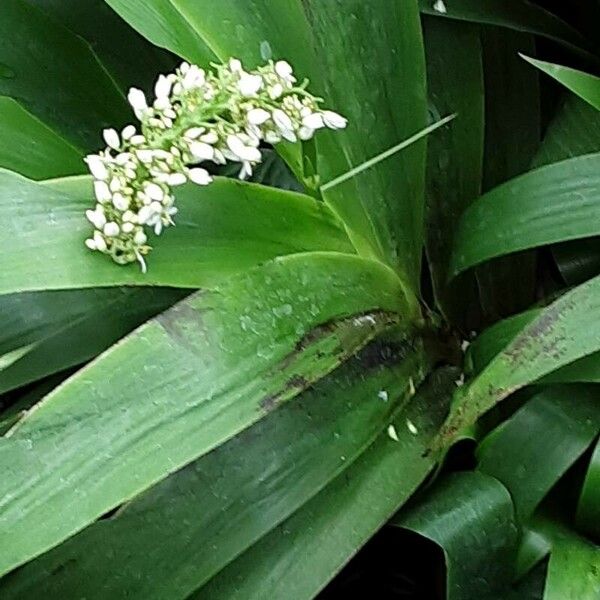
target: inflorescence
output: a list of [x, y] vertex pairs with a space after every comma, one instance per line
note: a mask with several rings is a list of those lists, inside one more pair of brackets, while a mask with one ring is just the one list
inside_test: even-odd
[[89, 249], [108, 254], [119, 265], [139, 261], [143, 272], [147, 270], [144, 257], [152, 249], [148, 244], [147, 228], [151, 228], [157, 236], [166, 227], [174, 224], [173, 218], [177, 212], [172, 188], [191, 181], [199, 185], [209, 185], [213, 179], [207, 170], [198, 165], [206, 161], [221, 165], [228, 161], [241, 162], [240, 180], [250, 176], [255, 165], [261, 161], [260, 143], [276, 144], [281, 141], [309, 140], [320, 128], [340, 129], [346, 126], [347, 120], [336, 112], [320, 109], [320, 100], [306, 90], [308, 80], [298, 85], [291, 66], [285, 61], [270, 62], [254, 71], [246, 71], [239, 60], [231, 58], [227, 65], [216, 65], [213, 73], [184, 62], [174, 73], [159, 76], [155, 86], [155, 99], [150, 106], [143, 91], [132, 87], [127, 98], [141, 124], [139, 130], [133, 125], [127, 125], [120, 134], [115, 129], [107, 129], [102, 133], [108, 148], [85, 159], [94, 179], [94, 190], [97, 203], [94, 209], [86, 211], [86, 216], [95, 228], [93, 235], [84, 242]]

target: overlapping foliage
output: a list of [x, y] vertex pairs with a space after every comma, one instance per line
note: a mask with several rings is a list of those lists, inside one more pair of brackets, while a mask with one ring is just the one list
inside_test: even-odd
[[[542, 2], [391, 0], [105, 0], [3, 0], [0, 14], [0, 306], [0, 598], [213, 598], [337, 598], [365, 582], [371, 592], [409, 597], [591, 599], [600, 595], [599, 517], [600, 249], [596, 206], [600, 198], [600, 85], [596, 41], [588, 36], [590, 22], [600, 23], [598, 3], [578, 2], [571, 13]], [[263, 163], [251, 182], [234, 181], [223, 168], [209, 187], [177, 187], [178, 223], [166, 237], [155, 240], [149, 273], [113, 264], [83, 247], [89, 228], [83, 215], [94, 194], [82, 157], [98, 149], [102, 127], [122, 127], [134, 119], [125, 97], [130, 85], [149, 91], [159, 73], [172, 71], [181, 58], [206, 68], [235, 56], [252, 69], [267, 55], [289, 61], [315, 92], [348, 118], [348, 128], [307, 142], [263, 150]], [[451, 113], [457, 116], [441, 129], [359, 172], [367, 161]], [[385, 523], [386, 552], [370, 543], [353, 562], [351, 558]], [[361, 571], [364, 558], [375, 552], [389, 572]], [[339, 185], [314, 187], [355, 171]], [[421, 548], [422, 564], [409, 560]]]

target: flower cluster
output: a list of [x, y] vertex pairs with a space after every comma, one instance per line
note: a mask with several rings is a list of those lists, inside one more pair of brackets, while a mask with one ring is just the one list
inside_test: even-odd
[[122, 264], [138, 261], [145, 273], [146, 267], [144, 257], [150, 250], [147, 233], [149, 227], [157, 235], [172, 223], [177, 210], [172, 188], [190, 181], [200, 185], [208, 185], [213, 178], [200, 164], [210, 161], [218, 165], [233, 161], [241, 163], [240, 178], [244, 179], [252, 174], [254, 166], [261, 161], [260, 142], [275, 144], [283, 140], [291, 142], [310, 139], [320, 128], [340, 129], [346, 126], [347, 120], [335, 112], [319, 108], [321, 100], [306, 91], [307, 81], [298, 85], [291, 66], [285, 61], [270, 62], [252, 71], [246, 71], [239, 60], [231, 59], [227, 65], [215, 65], [212, 73], [184, 62], [174, 73], [159, 76], [155, 86], [155, 98], [150, 106], [143, 91], [131, 88], [128, 99], [140, 124], [126, 126], [120, 134], [114, 129], [104, 130], [105, 150], [87, 157], [86, 161], [93, 176], [96, 206], [85, 214], [95, 228], [93, 235], [85, 241], [87, 248], [110, 255], [115, 262]]

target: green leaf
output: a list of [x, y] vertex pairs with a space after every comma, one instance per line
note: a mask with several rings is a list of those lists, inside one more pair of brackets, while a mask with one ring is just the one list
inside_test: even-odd
[[451, 273], [455, 275], [471, 267], [498, 256], [551, 243], [600, 234], [597, 197], [600, 190], [600, 153], [574, 158], [540, 168], [512, 180], [494, 189], [480, 198], [464, 212], [459, 226], [451, 263]]
[[86, 42], [36, 8], [32, 7], [22, 0], [3, 0], [0, 6], [0, 95], [13, 97], [27, 110], [79, 150], [85, 151], [101, 146], [99, 134], [103, 126], [121, 126], [132, 115], [124, 96]]
[[[485, 84], [485, 147], [483, 181], [484, 192], [528, 170], [531, 162], [540, 144], [540, 94], [538, 74], [527, 67], [519, 58], [518, 51], [534, 51], [535, 41], [532, 35], [495, 28], [486, 28], [482, 31]], [[535, 254], [529, 253], [498, 260], [492, 265], [482, 265], [476, 272], [483, 312], [489, 322], [525, 309], [534, 299], [535, 288]]]
[[[325, 183], [416, 133], [427, 125], [426, 78], [424, 52], [417, 0], [396, 0], [386, 3], [385, 10], [359, 0], [324, 2], [309, 0], [303, 3], [313, 36], [316, 60], [309, 75], [316, 83], [322, 77], [325, 82], [323, 94], [327, 102], [350, 120], [345, 132], [328, 133], [318, 137], [318, 172]], [[414, 289], [418, 288], [422, 248], [426, 154], [426, 141], [421, 140], [371, 169], [324, 193], [324, 198], [342, 218], [357, 249], [363, 254], [377, 257], [407, 276]], [[380, 91], [372, 87], [375, 80], [386, 82]]]
[[69, 372], [67, 371], [62, 373], [56, 374], [43, 380], [28, 388], [26, 392], [16, 397], [16, 399], [11, 401], [9, 396], [0, 397], [0, 400], [8, 397], [9, 401], [8, 407], [0, 412], [0, 435], [3, 435], [23, 417], [28, 409], [29, 409], [69, 376]]
[[116, 82], [121, 90], [126, 93], [131, 86], [151, 90], [159, 72], [171, 71], [175, 66], [175, 57], [151, 44], [131, 28], [112, 10], [104, 0], [38, 0], [25, 0], [29, 5], [42, 11], [47, 15], [87, 41]]
[[[542, 309], [533, 309], [499, 322], [490, 327], [480, 334], [469, 348], [468, 355], [466, 361], [469, 366], [469, 371], [474, 374], [481, 372], [490, 361], [498, 354], [535, 318], [540, 315]], [[595, 352], [587, 356], [558, 368], [539, 380], [539, 383], [600, 383], [600, 353]]]
[[445, 0], [446, 13], [441, 13], [434, 8], [434, 2], [430, 0], [419, 0], [421, 12], [426, 14], [490, 25], [494, 25], [542, 36], [576, 49], [585, 48], [588, 44], [579, 32], [553, 14], [530, 2], [523, 0]]
[[600, 78], [576, 69], [555, 64], [522, 55], [522, 58], [566, 87], [587, 102], [596, 109], [600, 111]]
[[600, 431], [600, 408], [596, 386], [584, 385], [551, 386], [537, 394], [510, 418], [486, 437], [479, 446], [477, 452], [480, 470], [502, 482], [510, 492], [520, 522], [526, 522], [551, 488], [588, 448]]
[[552, 550], [549, 563], [544, 594], [544, 600], [596, 600], [600, 595], [600, 548], [595, 544], [581, 537], [564, 525], [553, 519], [541, 517], [536, 524], [539, 528], [552, 541]]
[[185, 296], [186, 291], [163, 288], [97, 288], [99, 289], [58, 291], [38, 293], [24, 293], [0, 296], [0, 321], [3, 325], [0, 335], [0, 354], [14, 351], [24, 347], [26, 351], [0, 373], [0, 394], [93, 358], [143, 322], [166, 309]]
[[457, 23], [425, 17], [423, 21], [427, 62], [429, 102], [435, 120], [442, 114], [457, 113], [457, 118], [442, 130], [428, 139], [427, 196], [426, 226], [427, 240], [426, 247], [437, 303], [448, 318], [456, 322], [464, 319], [464, 306], [477, 307], [478, 297], [473, 276], [462, 278], [459, 285], [448, 286], [448, 266], [454, 233], [460, 216], [467, 206], [480, 195], [482, 174], [484, 119], [484, 98], [480, 32], [477, 26], [466, 23]]
[[[568, 96], [551, 122], [545, 135], [543, 143], [532, 165], [537, 167], [573, 157], [600, 151], [600, 112], [575, 95], [567, 92]], [[576, 240], [555, 245], [552, 250], [561, 274], [568, 285], [577, 285], [600, 273], [600, 243], [597, 237], [587, 239]]]
[[433, 541], [443, 549], [446, 562], [447, 577], [446, 592], [448, 600], [496, 599], [500, 597], [511, 578], [514, 556], [517, 548], [518, 532], [510, 494], [498, 480], [484, 474], [464, 472], [451, 475], [439, 483], [414, 506], [393, 519], [392, 524], [415, 532]]
[[4, 542], [0, 550], [1, 574], [50, 548], [112, 508], [138, 494], [177, 469], [214, 449], [323, 377], [386, 328], [400, 324], [408, 333], [419, 311], [415, 300], [410, 298], [398, 277], [383, 265], [357, 257], [333, 253], [311, 253], [278, 259], [226, 281], [211, 291], [199, 292], [145, 325], [67, 381], [32, 410], [0, 443], [0, 463], [5, 467], [0, 486], [1, 507], [0, 534]]
[[45, 186], [32, 182], [13, 173], [0, 170], [0, 252], [6, 265], [0, 273], [0, 294], [28, 290], [62, 289], [131, 284], [197, 288], [212, 284], [230, 274], [242, 271], [256, 264], [279, 255], [315, 250], [354, 251], [339, 223], [324, 204], [306, 196], [233, 180], [218, 179], [206, 188], [189, 184], [177, 190], [179, 211], [176, 225], [159, 238], [153, 237], [150, 242], [155, 248], [149, 259], [148, 273], [143, 275], [137, 265], [119, 266], [102, 254], [89, 252], [83, 243], [92, 230], [84, 211], [94, 205], [90, 178], [56, 181]]
[[469, 384], [458, 390], [452, 412], [435, 445], [444, 445], [454, 438], [464, 428], [474, 424], [481, 415], [516, 391], [569, 363], [600, 350], [600, 277], [597, 277], [567, 293], [539, 313]]
[[[297, 600], [311, 600], [319, 591], [392, 514], [409, 498], [434, 465], [430, 457], [424, 457], [423, 452], [437, 429], [447, 410], [450, 392], [454, 387], [455, 369], [445, 369], [432, 375], [418, 391], [406, 410], [393, 419], [398, 441], [393, 440], [384, 432], [361, 457], [309, 502], [272, 532], [263, 538], [192, 596], [193, 600], [246, 600], [250, 598], [293, 598]], [[411, 422], [418, 431], [416, 435], [409, 431], [407, 422]]]
[[590, 461], [577, 508], [577, 524], [580, 529], [595, 539], [600, 539], [600, 441], [598, 441]]
[[[427, 366], [421, 345], [401, 351], [404, 341], [389, 335], [387, 340], [376, 341], [328, 377], [235, 438], [162, 482], [123, 508], [111, 519], [97, 522], [80, 534], [7, 578], [0, 587], [2, 598], [35, 597], [42, 593], [47, 598], [62, 598], [84, 594], [89, 600], [124, 595], [130, 598], [148, 599], [159, 589], [162, 597], [183, 598], [203, 584], [250, 545], [305, 503], [338, 474], [349, 467], [387, 427], [393, 414], [403, 407], [411, 394], [410, 378], [419, 383]], [[147, 553], [157, 539], [162, 540], [159, 551]], [[386, 391], [387, 401], [380, 397], [381, 389]]]
[[536, 317], [540, 314], [541, 309], [532, 309], [523, 313], [508, 318], [498, 322], [486, 329], [478, 335], [469, 347], [465, 361], [469, 366], [469, 372], [473, 374], [478, 374], [489, 364], [494, 357], [498, 354]]
[[17, 172], [33, 179], [41, 179], [75, 174], [85, 172], [86, 168], [82, 156], [82, 152], [57, 134], [45, 124], [21, 107], [19, 103], [12, 98], [0, 97], [0, 135], [5, 142], [0, 147], [0, 166]]
[[[282, 0], [275, 11], [268, 0], [254, 0], [250, 9], [246, 0], [223, 0], [217, 4], [198, 3], [191, 0], [171, 0], [167, 3], [141, 0], [109, 0], [110, 4], [133, 26], [154, 41], [186, 56], [178, 38], [167, 35], [170, 26], [186, 27], [186, 32], [210, 48], [221, 61], [237, 56], [250, 67], [263, 62], [260, 52], [261, 42], [268, 41], [275, 59], [284, 58], [293, 65], [300, 78], [308, 77], [314, 90], [325, 98], [327, 106], [340, 112], [349, 119], [349, 127], [343, 132], [320, 132], [317, 140], [318, 158], [317, 171], [324, 183], [358, 166], [424, 128], [426, 124], [426, 100], [424, 55], [416, 0], [395, 0], [387, 3], [384, 11], [358, 0], [325, 2]], [[350, 237], [361, 254], [381, 259], [406, 275], [417, 289], [423, 233], [423, 199], [426, 143], [422, 141], [323, 195], [344, 221]], [[297, 147], [285, 147], [282, 151], [297, 175], [302, 175]], [[381, 92], [374, 93], [373, 80], [382, 80], [387, 83]]]
[[543, 142], [533, 162], [534, 168], [571, 158], [600, 151], [600, 112], [573, 94], [567, 92], [567, 96], [549, 125], [544, 137]]

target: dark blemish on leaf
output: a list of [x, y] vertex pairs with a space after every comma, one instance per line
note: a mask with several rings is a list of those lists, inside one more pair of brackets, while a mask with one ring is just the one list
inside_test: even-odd
[[298, 374], [294, 374], [284, 384], [283, 389], [262, 399], [259, 405], [262, 410], [268, 413], [276, 409], [287, 396], [289, 392], [305, 391], [312, 383], [305, 377]]
[[[543, 314], [526, 329], [524, 334], [518, 337], [506, 352], [506, 355], [511, 365], [515, 365], [523, 360], [525, 351], [537, 342], [542, 342], [544, 337], [552, 332], [555, 325], [562, 315], [575, 305], [571, 303], [556, 305], [547, 309], [545, 313]], [[542, 346], [541, 351], [551, 354], [555, 351], [554, 345], [564, 338], [560, 338], [546, 347]]]
[[156, 321], [176, 344], [193, 352], [196, 353], [198, 349], [194, 342], [197, 337], [206, 333], [206, 329], [203, 319], [203, 314], [207, 311], [204, 309], [194, 308], [185, 301], [178, 304], [156, 317]]
[[277, 408], [281, 402], [282, 394], [283, 393], [279, 392], [268, 396], [262, 399], [259, 404], [260, 409], [267, 413], [271, 412]]
[[407, 339], [399, 342], [393, 341], [377, 340], [369, 344], [362, 350], [358, 353], [357, 358], [362, 368], [366, 370], [371, 370], [380, 367], [394, 366], [400, 363], [411, 353], [415, 350], [415, 345], [413, 339]]

